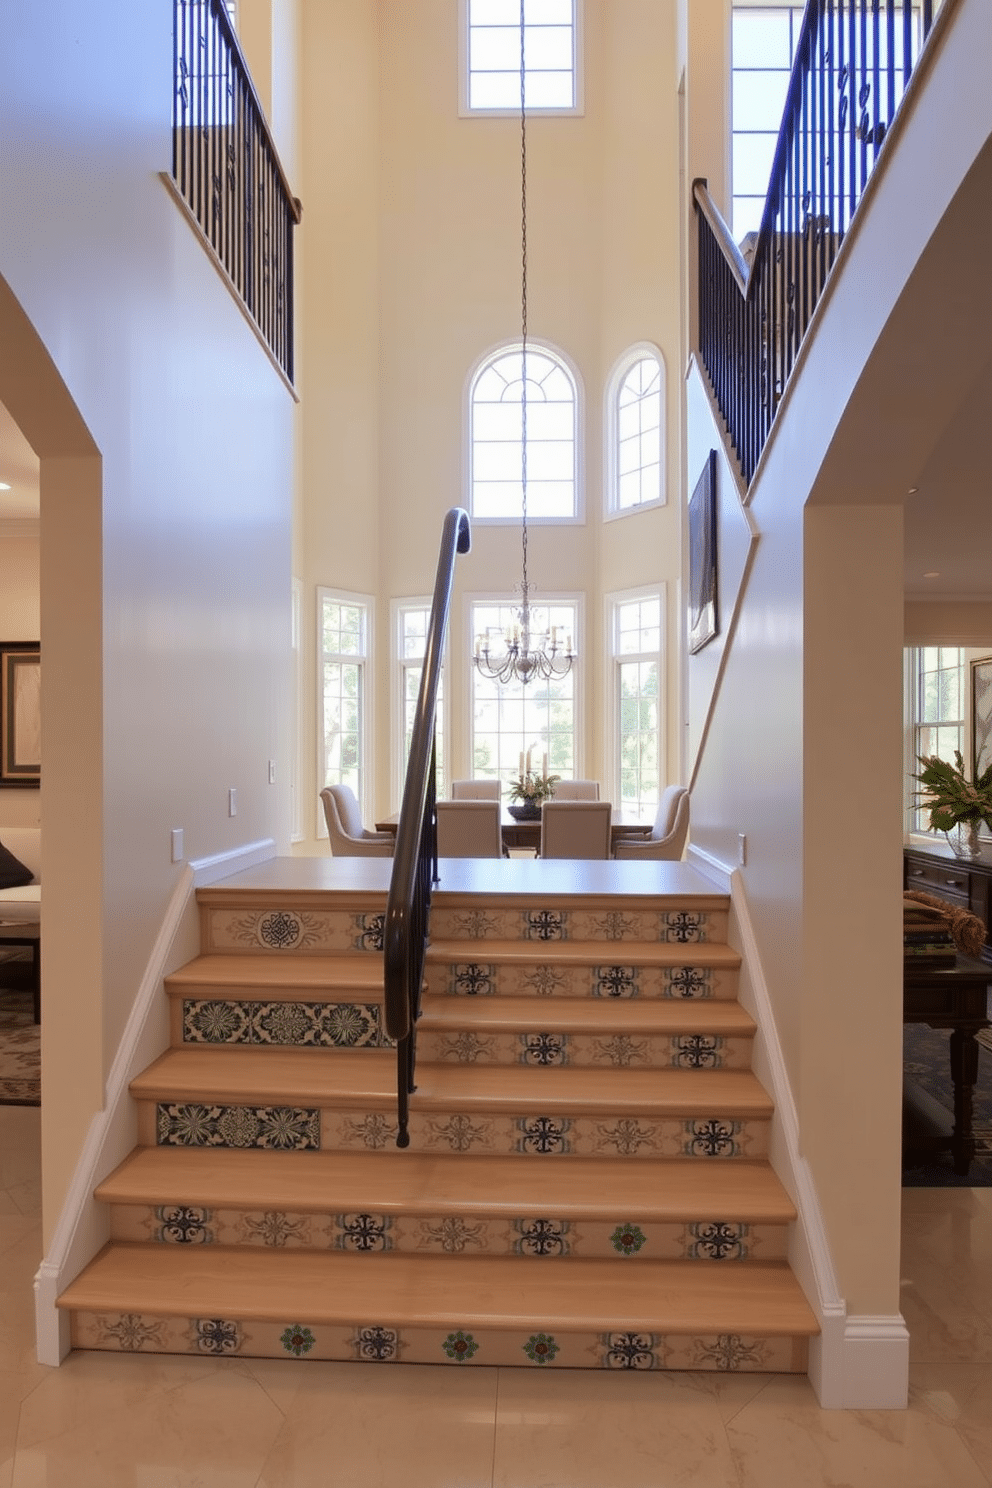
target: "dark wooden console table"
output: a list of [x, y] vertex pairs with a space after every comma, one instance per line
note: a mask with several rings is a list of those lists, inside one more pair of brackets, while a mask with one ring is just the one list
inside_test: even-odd
[[[953, 1091], [953, 1125], [949, 1133], [938, 1129], [922, 1144], [938, 1150], [950, 1148], [955, 1174], [966, 1175], [976, 1151], [972, 1125], [973, 1093], [978, 1071], [979, 1046], [974, 1036], [979, 1030], [990, 1026], [988, 1014], [988, 994], [992, 976], [992, 964], [957, 956], [954, 966], [923, 968], [904, 962], [904, 1022], [922, 1022], [936, 1029], [950, 1029], [950, 1069]], [[932, 1113], [928, 1109], [925, 1113], [933, 1126]], [[920, 1101], [909, 1101], [919, 1109]]]
[[955, 907], [966, 909], [980, 918], [986, 927], [986, 940], [981, 959], [992, 962], [992, 939], [989, 932], [992, 925], [992, 851], [986, 849], [979, 859], [958, 859], [946, 843], [934, 839], [933, 843], [904, 847], [904, 889], [918, 891], [941, 898]]

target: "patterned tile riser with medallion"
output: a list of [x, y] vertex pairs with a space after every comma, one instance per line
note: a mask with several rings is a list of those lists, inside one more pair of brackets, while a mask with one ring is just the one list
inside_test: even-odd
[[443, 1330], [374, 1324], [347, 1327], [162, 1316], [79, 1312], [73, 1319], [73, 1347], [107, 1351], [181, 1354], [211, 1357], [287, 1358], [381, 1364], [387, 1363], [473, 1365], [494, 1367], [665, 1370], [752, 1373], [756, 1372], [801, 1373], [807, 1368], [806, 1340], [727, 1334], [668, 1335], [627, 1331], [605, 1333], [522, 1331], [510, 1332], [482, 1328]]
[[293, 1249], [339, 1250], [369, 1256], [390, 1251], [476, 1255], [572, 1256], [613, 1258], [620, 1255], [635, 1263], [644, 1260], [783, 1260], [787, 1250], [786, 1224], [752, 1224], [702, 1220], [675, 1223], [629, 1222], [618, 1224], [555, 1217], [425, 1214], [352, 1212], [332, 1214], [240, 1208], [210, 1208], [193, 1205], [116, 1205], [111, 1207], [111, 1235], [115, 1240], [184, 1246], [235, 1245]]
[[[97, 1191], [111, 1213], [112, 1244], [60, 1301], [72, 1314], [75, 1346], [129, 1351], [552, 1367], [803, 1371], [814, 1321], [784, 1261], [793, 1209], [766, 1164], [772, 1107], [749, 1072], [753, 1025], [736, 1003], [737, 957], [726, 944], [727, 900], [705, 890], [674, 901], [558, 895], [546, 904], [435, 894], [408, 1154], [395, 1149], [394, 1054], [384, 1028], [381, 977], [384, 895], [355, 891], [264, 895], [237, 889], [234, 880], [201, 893], [202, 956], [169, 979], [173, 1049], [134, 1082], [141, 1146]], [[437, 1302], [444, 1326], [388, 1303], [395, 1278], [401, 1296]], [[203, 1297], [172, 1307], [162, 1297], [187, 1295], [183, 1256], [195, 1263]], [[306, 1257], [346, 1279], [300, 1288]], [[326, 1183], [294, 1184], [307, 1164], [330, 1165]], [[595, 1326], [585, 1317], [589, 1295], [608, 1299]], [[232, 1277], [244, 1270], [246, 1303], [231, 1302]], [[413, 1192], [384, 1204], [396, 1173]], [[485, 1297], [486, 1326], [471, 1318], [475, 1297]], [[323, 1312], [306, 1304], [316, 1295], [341, 1299]], [[508, 1307], [530, 1315], [498, 1321], [504, 1290]], [[433, 1203], [442, 1174], [453, 1174], [441, 1204]], [[626, 1304], [623, 1276], [641, 1278]], [[539, 1274], [530, 1302], [522, 1279]], [[238, 1182], [218, 1176], [233, 1162]]]

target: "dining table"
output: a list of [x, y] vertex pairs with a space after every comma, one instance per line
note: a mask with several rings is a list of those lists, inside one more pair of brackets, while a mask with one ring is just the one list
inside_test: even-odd
[[[541, 824], [540, 816], [521, 819], [514, 816], [506, 804], [501, 804], [501, 833], [503, 845], [507, 850], [524, 850], [531, 849], [537, 854], [540, 848]], [[615, 848], [618, 840], [647, 837], [653, 829], [654, 819], [646, 821], [633, 812], [614, 811], [611, 818], [611, 847]], [[376, 831], [397, 831], [399, 813], [394, 813], [375, 822]]]

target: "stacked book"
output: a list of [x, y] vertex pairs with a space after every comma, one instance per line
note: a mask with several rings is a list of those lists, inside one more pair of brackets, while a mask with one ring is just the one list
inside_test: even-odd
[[955, 964], [957, 951], [950, 924], [950, 914], [908, 898], [904, 898], [904, 958], [907, 963], [924, 968], [951, 966]]

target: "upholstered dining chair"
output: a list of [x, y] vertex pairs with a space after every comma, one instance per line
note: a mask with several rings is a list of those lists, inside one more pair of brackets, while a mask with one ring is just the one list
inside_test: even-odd
[[690, 812], [690, 799], [688, 790], [681, 786], [668, 786], [662, 794], [659, 804], [654, 825], [649, 836], [632, 836], [627, 839], [622, 838], [615, 844], [614, 855], [617, 859], [662, 859], [677, 860], [682, 858], [688, 833]]
[[439, 858], [454, 857], [490, 858], [503, 857], [500, 817], [500, 805], [498, 800], [463, 799], [436, 802], [437, 822], [437, 850]]
[[600, 794], [599, 782], [594, 780], [563, 779], [556, 783], [553, 793], [553, 799], [558, 801], [569, 800], [599, 800]]
[[364, 827], [358, 802], [352, 790], [347, 785], [332, 785], [321, 790], [320, 797], [323, 805], [332, 855], [337, 856], [363, 856], [392, 857], [395, 845], [395, 834], [370, 832]]
[[474, 778], [465, 780], [454, 780], [451, 785], [451, 800], [500, 800], [501, 794], [501, 781], [497, 778]]
[[611, 827], [612, 805], [608, 802], [582, 800], [564, 801], [549, 800], [543, 804], [541, 815], [541, 836], [539, 857], [554, 859], [608, 859], [611, 854]]

